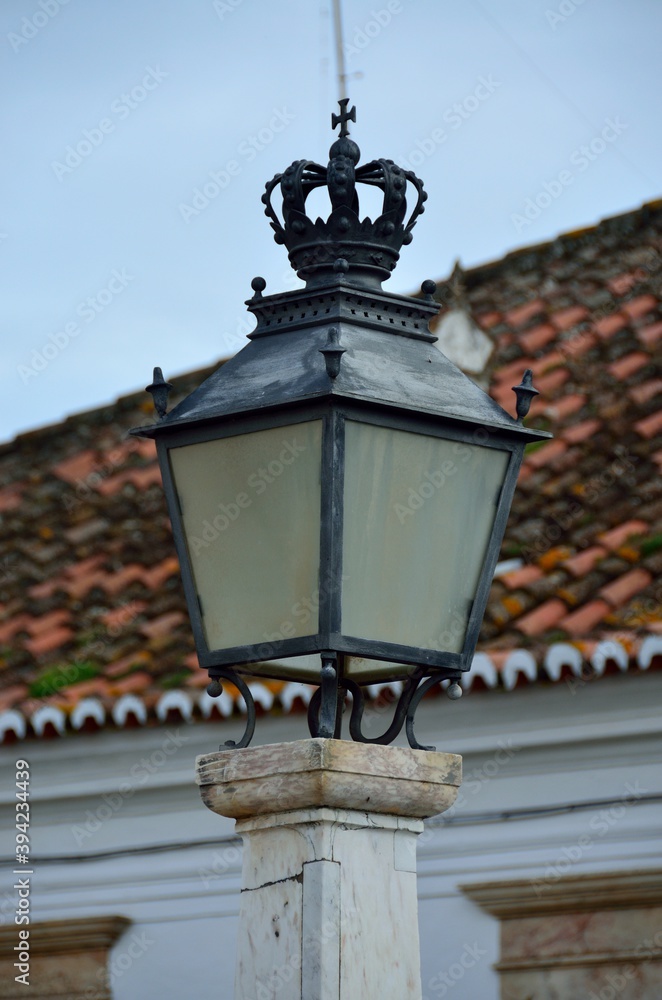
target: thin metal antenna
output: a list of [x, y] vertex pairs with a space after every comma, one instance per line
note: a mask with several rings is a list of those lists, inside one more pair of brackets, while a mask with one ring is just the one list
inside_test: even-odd
[[341, 4], [341, 0], [333, 0], [333, 13], [337, 71], [338, 93], [339, 100], [347, 99], [347, 77], [345, 67], [344, 40], [343, 33]]

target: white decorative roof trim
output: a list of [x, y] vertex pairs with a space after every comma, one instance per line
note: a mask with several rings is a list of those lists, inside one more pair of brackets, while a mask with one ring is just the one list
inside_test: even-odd
[[4, 739], [5, 734], [9, 731], [13, 731], [17, 739], [21, 740], [25, 738], [27, 731], [27, 723], [25, 717], [15, 709], [3, 711], [0, 715], [0, 741]]
[[[262, 707], [266, 711], [270, 710], [274, 701], [274, 695], [272, 691], [264, 685], [260, 683], [251, 683], [248, 686], [250, 692], [253, 697], [254, 701]], [[240, 696], [237, 701], [238, 706], [242, 712], [246, 712], [246, 705], [244, 699]]]
[[106, 712], [103, 706], [99, 700], [95, 698], [85, 698], [76, 705], [70, 716], [70, 722], [74, 729], [81, 729], [86, 719], [91, 718], [100, 726], [103, 726], [106, 718]]
[[470, 690], [474, 680], [477, 676], [481, 677], [487, 686], [491, 688], [496, 687], [498, 682], [498, 674], [495, 665], [488, 655], [484, 653], [476, 653], [473, 658], [471, 669], [468, 673], [464, 673], [461, 680], [461, 685], [464, 690]]
[[367, 686], [367, 691], [370, 698], [376, 700], [383, 691], [388, 690], [397, 698], [399, 698], [402, 692], [403, 686], [403, 681], [394, 681], [392, 682], [375, 684]]
[[157, 703], [155, 711], [158, 719], [163, 723], [166, 719], [169, 711], [177, 710], [185, 721], [191, 721], [193, 710], [193, 705], [192, 700], [186, 691], [173, 689], [163, 694]]
[[[522, 673], [531, 683], [537, 680], [537, 665], [531, 651], [519, 648], [510, 652], [500, 672], [488, 653], [481, 652], [474, 655], [471, 671], [462, 674], [461, 685], [464, 690], [470, 690], [476, 677], [480, 677], [490, 689], [497, 687], [501, 676], [505, 690], [511, 691]], [[596, 677], [604, 674], [607, 662], [613, 660], [624, 673], [634, 661], [640, 670], [648, 670], [654, 657], [662, 655], [662, 636], [650, 635], [643, 638], [636, 654], [630, 652], [617, 640], [604, 640], [596, 645], [589, 659]], [[569, 666], [576, 676], [583, 676], [584, 659], [579, 649], [568, 642], [559, 642], [551, 645], [544, 654], [544, 670], [552, 681], [560, 680], [563, 666]], [[160, 722], [164, 722], [170, 710], [177, 709], [186, 721], [193, 721], [194, 703], [189, 692], [175, 689], [162, 694], [154, 712]], [[245, 700], [238, 694], [235, 701], [224, 689], [219, 698], [212, 698], [203, 690], [196, 704], [205, 720], [216, 710], [224, 719], [230, 717], [236, 708], [246, 712]], [[66, 733], [67, 715], [55, 705], [42, 705], [28, 718], [35, 733], [40, 738], [50, 723], [62, 737]], [[134, 714], [141, 725], [147, 724], [148, 708], [136, 694], [124, 694], [114, 705], [111, 711], [112, 721], [120, 728], [124, 726], [129, 715]], [[92, 718], [101, 726], [106, 722], [106, 709], [97, 698], [84, 698], [69, 714], [72, 729], [81, 729], [86, 718]], [[27, 716], [17, 709], [9, 709], [0, 713], [0, 743], [7, 732], [12, 731], [20, 741], [27, 736]], [[277, 697], [285, 712], [290, 712], [297, 697], [308, 705], [315, 687], [288, 681]], [[255, 701], [267, 712], [275, 701], [273, 692], [259, 681], [248, 685]], [[366, 690], [369, 698], [375, 699], [387, 688], [398, 698], [402, 690], [402, 681], [369, 685]], [[449, 682], [443, 680], [442, 687], [447, 687]]]
[[285, 713], [290, 713], [294, 702], [298, 697], [307, 707], [311, 699], [314, 690], [313, 686], [297, 682], [288, 682], [278, 694], [278, 698]]
[[582, 676], [583, 658], [579, 649], [569, 643], [559, 642], [551, 645], [547, 650], [544, 661], [544, 668], [551, 681], [559, 681], [564, 666], [569, 666], [575, 676]]
[[620, 670], [624, 672], [627, 671], [629, 663], [629, 655], [625, 648], [618, 642], [614, 640], [608, 640], [598, 643], [591, 656], [591, 664], [598, 675], [602, 675], [605, 671], [606, 663], [610, 660], [616, 662]]
[[234, 704], [233, 700], [226, 690], [222, 691], [221, 695], [215, 698], [210, 697], [205, 689], [202, 693], [198, 701], [198, 706], [205, 719], [209, 719], [215, 709], [222, 717], [227, 718], [233, 714], [234, 708]]
[[112, 717], [117, 726], [121, 727], [125, 725], [128, 715], [133, 713], [141, 725], [145, 725], [147, 721], [147, 710], [145, 705], [136, 695], [130, 694], [125, 694], [114, 705], [112, 709]]
[[515, 687], [519, 675], [522, 674], [531, 682], [535, 681], [537, 677], [537, 665], [535, 659], [529, 651], [522, 649], [516, 649], [507, 658], [501, 671], [503, 679], [504, 686], [507, 690], [511, 690]]
[[35, 732], [38, 737], [42, 736], [46, 727], [50, 722], [61, 736], [65, 736], [66, 726], [66, 717], [63, 711], [52, 705], [47, 705], [39, 708], [31, 715], [30, 720], [32, 726]]
[[637, 661], [640, 669], [645, 670], [649, 668], [653, 658], [657, 655], [662, 653], [662, 636], [649, 635], [645, 638], [640, 647], [637, 656]]

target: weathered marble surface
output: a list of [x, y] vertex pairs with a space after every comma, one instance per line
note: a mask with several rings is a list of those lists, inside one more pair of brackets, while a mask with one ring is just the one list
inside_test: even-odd
[[198, 778], [204, 802], [214, 811], [237, 818], [236, 828], [245, 841], [235, 991], [235, 1000], [421, 1000], [415, 841], [423, 827], [422, 818], [442, 811], [454, 803], [461, 779], [461, 759], [455, 755], [320, 739], [212, 754], [198, 758]]
[[240, 750], [229, 750], [198, 757], [196, 762], [198, 782], [203, 800], [210, 809], [223, 815], [238, 818], [316, 806], [369, 810], [373, 812], [425, 817], [445, 811], [453, 804], [461, 781], [461, 758], [455, 754], [434, 753], [406, 748], [353, 743], [339, 740], [312, 739]]

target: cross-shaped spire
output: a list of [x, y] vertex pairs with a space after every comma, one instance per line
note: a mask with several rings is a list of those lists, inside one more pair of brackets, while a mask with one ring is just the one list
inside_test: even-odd
[[347, 106], [349, 102], [349, 98], [343, 98], [338, 101], [341, 109], [340, 114], [332, 113], [332, 129], [334, 129], [340, 124], [341, 128], [340, 137], [344, 137], [349, 134], [347, 124], [349, 121], [356, 122], [356, 107], [354, 106], [347, 112]]

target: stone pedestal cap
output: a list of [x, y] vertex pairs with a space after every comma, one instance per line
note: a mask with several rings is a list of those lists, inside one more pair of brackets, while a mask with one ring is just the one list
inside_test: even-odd
[[454, 803], [461, 781], [461, 757], [455, 754], [431, 752], [399, 747], [317, 738], [251, 748], [233, 749], [202, 755], [196, 759], [196, 778], [205, 805], [216, 813], [237, 819], [301, 809], [334, 808], [425, 818], [446, 811]]

